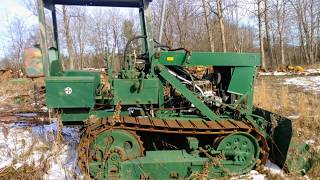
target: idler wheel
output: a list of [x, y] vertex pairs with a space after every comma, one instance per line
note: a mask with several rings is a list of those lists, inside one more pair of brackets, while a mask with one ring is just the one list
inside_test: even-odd
[[229, 175], [236, 175], [246, 173], [252, 169], [256, 165], [259, 160], [260, 149], [258, 141], [251, 134], [245, 133], [239, 132], [241, 133], [235, 133], [227, 136], [222, 139], [218, 145], [217, 150], [221, 152], [223, 156], [221, 163], [225, 172]]

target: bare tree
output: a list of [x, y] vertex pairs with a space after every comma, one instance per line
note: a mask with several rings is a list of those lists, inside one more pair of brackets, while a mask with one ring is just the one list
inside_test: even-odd
[[263, 69], [267, 68], [266, 67], [264, 51], [263, 35], [262, 33], [263, 13], [263, 0], [257, 0], [257, 5], [258, 9], [257, 14], [258, 19], [259, 33], [260, 50], [261, 60], [262, 65], [261, 63], [262, 70]]
[[77, 59], [80, 61], [77, 61], [77, 67], [78, 69], [82, 69], [85, 56], [85, 50], [89, 33], [86, 32], [88, 32], [87, 20], [87, 15], [85, 9], [76, 7], [72, 9], [72, 12], [74, 19], [72, 26], [73, 27], [72, 29], [73, 33], [75, 36], [74, 46], [75, 48]]
[[8, 19], [7, 25], [8, 23], [7, 30], [7, 35], [8, 33], [7, 40], [8, 44], [5, 45], [8, 47], [4, 48], [7, 50], [6, 53], [7, 58], [11, 59], [11, 63], [14, 69], [18, 71], [22, 71], [22, 58], [24, 49], [28, 46], [28, 39], [30, 36], [29, 30], [24, 20], [18, 17], [14, 17], [10, 19]]
[[[298, 63], [314, 63], [319, 60], [320, 52], [320, 30], [319, 26], [320, 6], [319, 0], [254, 0], [250, 1], [234, 0], [203, 0], [199, 1], [187, 0], [170, 0], [170, 8], [166, 9], [165, 22], [163, 32], [163, 43], [172, 47], [184, 47], [191, 50], [196, 50], [203, 51], [208, 50], [212, 51], [219, 50], [224, 52], [231, 50], [238, 52], [255, 52], [260, 51], [263, 69], [268, 65], [275, 66], [279, 64]], [[137, 21], [133, 20], [131, 15], [126, 17], [117, 9], [87, 12], [80, 8], [66, 7], [58, 8], [58, 21], [62, 21], [59, 36], [65, 41], [60, 41], [60, 47], [65, 47], [61, 57], [70, 57], [69, 63], [71, 68], [82, 68], [82, 66], [103, 66], [103, 59], [105, 54], [109, 53], [115, 56], [122, 53], [125, 43], [132, 34], [138, 33]], [[154, 27], [155, 36], [159, 33], [161, 4], [156, 1], [152, 3]], [[36, 8], [34, 8], [34, 0], [24, 0], [29, 9], [37, 15]], [[48, 37], [52, 36], [49, 25], [50, 18], [46, 18], [48, 29]], [[252, 17], [258, 20], [256, 24], [252, 24]], [[255, 32], [255, 27], [259, 27], [258, 37]], [[254, 12], [254, 16], [242, 16]], [[75, 59], [79, 59], [80, 64], [76, 64]], [[259, 41], [259, 47], [254, 43]], [[258, 12], [254, 7], [258, 7]], [[247, 24], [242, 20], [248, 21]]]
[[[273, 49], [271, 44], [270, 31], [270, 23], [269, 12], [269, 8], [268, 4], [269, 0], [264, 0], [264, 6], [265, 4], [264, 11], [264, 16], [265, 26], [266, 38], [267, 44], [266, 42], [267, 47], [265, 47], [268, 53], [268, 57], [269, 57], [271, 63], [273, 64], [274, 62], [273, 53]], [[276, 0], [278, 1], [280, 0]]]
[[204, 16], [206, 29], [208, 36], [208, 40], [210, 45], [210, 49], [212, 53], [213, 51], [214, 53], [215, 49], [213, 38], [212, 29], [208, 19], [207, 4], [205, 0], [202, 0], [202, 5], [204, 12]]
[[120, 53], [120, 44], [121, 30], [121, 18], [117, 11], [113, 10], [111, 10], [110, 13], [111, 16], [109, 16], [110, 20], [109, 25], [111, 29], [111, 33], [113, 38], [112, 52], [113, 56], [114, 56], [116, 52]]
[[286, 2], [279, 0], [277, 0], [275, 3], [274, 7], [275, 11], [276, 21], [277, 31], [279, 36], [280, 54], [281, 64], [284, 65], [286, 64], [285, 58], [284, 45], [284, 34], [285, 22], [287, 14], [287, 11], [286, 6], [287, 6]]
[[217, 16], [219, 21], [221, 34], [221, 39], [223, 50], [223, 52], [226, 52], [227, 50], [226, 46], [225, 33], [224, 19], [223, 15], [222, 0], [217, 0]]
[[295, 10], [296, 14], [297, 23], [299, 28], [300, 38], [300, 43], [304, 53], [306, 59], [308, 64], [316, 62], [315, 61], [315, 57], [316, 59], [315, 52], [315, 47], [316, 42], [314, 37], [316, 28], [316, 20], [315, 15], [316, 17], [315, 8], [315, 0], [309, 0], [311, 1], [303, 0], [297, 0], [295, 1], [291, 0], [289, 1]]
[[63, 14], [63, 15], [64, 33], [66, 38], [67, 48], [69, 56], [69, 63], [70, 69], [74, 69], [75, 49], [74, 51], [73, 41], [70, 29], [70, 18], [68, 14], [67, 10], [65, 6], [62, 6]]
[[[93, 13], [88, 23], [91, 28], [91, 33], [89, 33], [88, 42], [93, 48], [94, 49], [92, 53], [95, 60], [94, 62], [93, 62], [93, 66], [98, 67], [103, 67], [104, 63], [103, 61], [106, 53], [110, 51], [111, 50], [110, 43], [110, 32], [108, 27], [109, 21], [108, 22], [109, 18], [103, 15], [107, 12], [106, 11], [100, 10]], [[86, 65], [87, 66], [91, 66], [92, 64], [88, 61], [87, 60]]]

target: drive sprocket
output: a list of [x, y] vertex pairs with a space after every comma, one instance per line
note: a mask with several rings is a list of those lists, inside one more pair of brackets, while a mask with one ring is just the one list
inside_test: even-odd
[[134, 159], [143, 156], [144, 152], [143, 143], [138, 135], [133, 131], [124, 130], [120, 129], [112, 129], [112, 127], [107, 126], [100, 124], [95, 123], [88, 126], [86, 128], [83, 132], [81, 138], [78, 148], [78, 153], [79, 159], [78, 164], [82, 173], [84, 173], [86, 177], [96, 178], [99, 179], [107, 177], [116, 176], [119, 172], [121, 167], [120, 164], [122, 161]]

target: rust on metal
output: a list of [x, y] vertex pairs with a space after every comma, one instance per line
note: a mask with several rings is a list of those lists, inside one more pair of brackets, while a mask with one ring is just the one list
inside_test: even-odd
[[140, 125], [145, 126], [151, 126], [152, 125], [150, 120], [145, 118], [137, 118], [137, 120], [138, 120]]
[[223, 128], [221, 125], [214, 121], [207, 121], [205, 122], [209, 128], [214, 130]]
[[165, 120], [165, 121], [169, 128], [181, 128], [181, 127], [177, 122], [176, 120]]
[[81, 141], [78, 147], [79, 159], [79, 166], [83, 171], [81, 172], [86, 172], [87, 162], [89, 162], [88, 156], [89, 150], [89, 143], [93, 141], [97, 135], [107, 130], [112, 129], [121, 129], [126, 130], [133, 134], [138, 141], [142, 149], [141, 156], [144, 152], [143, 143], [140, 139], [140, 137], [135, 133], [139, 132], [160, 133], [172, 134], [201, 135], [216, 135], [216, 141], [226, 136], [236, 132], [247, 132], [254, 136], [258, 141], [260, 145], [261, 152], [260, 159], [258, 164], [262, 163], [265, 164], [268, 158], [268, 154], [269, 148], [266, 139], [263, 134], [256, 129], [249, 122], [230, 120], [212, 121], [198, 120], [200, 121], [182, 120], [170, 119], [164, 120], [156, 118], [152, 118], [151, 120], [147, 118], [137, 118], [122, 116], [119, 121], [114, 124], [111, 124], [110, 121], [100, 120], [94, 122], [96, 123], [88, 125], [85, 131], [82, 135]]
[[184, 121], [179, 121], [180, 125], [185, 129], [194, 129], [194, 126], [188, 121], [190, 120], [182, 120]]
[[154, 119], [153, 122], [154, 126], [159, 127], [166, 127], [166, 126], [163, 121], [164, 120], [158, 119]]
[[237, 128], [235, 125], [230, 122], [228, 121], [230, 120], [225, 120], [227, 121], [219, 121], [219, 122], [224, 128], [225, 129], [232, 129]]
[[231, 121], [235, 124], [240, 128], [243, 129], [248, 129], [251, 127], [246, 124], [238, 121]]
[[195, 125], [197, 129], [202, 129], [206, 130], [210, 128], [202, 121], [193, 121], [191, 122], [195, 124], [193, 125]]
[[[267, 142], [263, 135], [250, 124], [250, 123], [242, 121], [232, 121], [228, 120], [214, 121], [209, 121], [201, 120], [197, 121], [183, 120], [174, 120], [170, 119], [166, 120], [155, 118], [151, 120], [146, 118], [121, 117], [122, 121], [120, 121], [115, 124], [104, 124], [104, 126], [99, 126], [99, 124], [95, 126], [95, 131], [99, 133], [111, 128], [116, 129], [121, 129], [128, 130], [134, 132], [140, 131], [149, 132], [167, 133], [176, 134], [211, 135], [219, 135], [224, 136], [238, 131], [241, 132], [248, 132], [257, 138], [261, 147], [263, 151], [267, 152], [269, 148], [268, 147]], [[267, 153], [261, 157], [261, 162], [266, 162], [268, 155]], [[202, 130], [207, 130], [205, 131], [195, 131], [195, 129]]]
[[136, 118], [132, 117], [127, 117], [123, 119], [124, 122], [128, 124], [135, 124], [136, 126], [137, 123]]

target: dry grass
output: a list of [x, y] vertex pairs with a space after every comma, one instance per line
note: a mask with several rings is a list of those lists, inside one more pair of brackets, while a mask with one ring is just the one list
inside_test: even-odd
[[37, 167], [33, 165], [23, 164], [25, 165], [23, 165], [17, 169], [11, 166], [1, 171], [0, 175], [0, 179], [7, 180], [38, 180], [43, 179], [43, 177], [46, 171], [47, 170], [43, 169], [45, 167]]
[[312, 68], [317, 69], [319, 69], [320, 68], [320, 64], [318, 63], [319, 64], [307, 65], [302, 66], [305, 67], [307, 69], [314, 69]]
[[[15, 136], [11, 138], [13, 138], [17, 141], [22, 138], [21, 142], [24, 147], [28, 148], [19, 154], [15, 154], [15, 152], [18, 152], [17, 149], [9, 150], [8, 148], [8, 156], [12, 156], [14, 158], [11, 165], [4, 168], [0, 170], [0, 179], [19, 179], [24, 180], [43, 179], [47, 173], [50, 168], [51, 164], [56, 161], [56, 157], [60, 155], [61, 149], [65, 144], [64, 140], [61, 134], [62, 130], [62, 124], [60, 119], [59, 121], [59, 125], [55, 139], [55, 141], [42, 144], [37, 142], [43, 141], [32, 136], [32, 140], [31, 144], [25, 144], [27, 139], [31, 137], [21, 137], [21, 134], [12, 132], [9, 128], [3, 127], [2, 128], [3, 137], [7, 140], [8, 136]], [[20, 112], [32, 112], [39, 111], [33, 106], [34, 100], [34, 85], [31, 80], [23, 79], [14, 79], [16, 80], [8, 79], [4, 80], [0, 79], [0, 116], [6, 116], [4, 115]], [[39, 153], [42, 157], [36, 162], [30, 162], [34, 154], [34, 153]], [[43, 79], [36, 79], [35, 81], [39, 87], [45, 84]], [[49, 135], [50, 136], [55, 134], [52, 131]], [[23, 131], [28, 130], [24, 128]], [[59, 162], [55, 162], [56, 164]], [[21, 163], [22, 165], [18, 165]], [[15, 167], [19, 166], [19, 168]]]
[[[10, 80], [0, 81], [0, 114], [3, 114], [15, 112], [32, 112], [36, 111], [34, 107], [30, 105], [33, 103], [34, 95], [34, 89], [32, 81], [27, 79], [22, 79], [14, 80]], [[38, 85], [44, 84], [40, 81], [36, 83], [40, 84]]]
[[[26, 145], [25, 140], [31, 137], [19, 137], [19, 132], [12, 133], [11, 136], [15, 136], [15, 143], [19, 143], [18, 142], [20, 138], [23, 147], [29, 147], [19, 154], [16, 155], [17, 149], [13, 149], [9, 150], [8, 156], [14, 157], [12, 164], [0, 170], [0, 179], [9, 180], [39, 180], [44, 178], [50, 168], [50, 167], [53, 162], [57, 164], [58, 163], [56, 157], [60, 156], [61, 150], [64, 145], [64, 140], [62, 134], [62, 124], [60, 119], [59, 125], [53, 142], [48, 141], [47, 143], [39, 144], [40, 139], [39, 141], [38, 137], [33, 137], [31, 129], [30, 132], [32, 140], [31, 144]], [[41, 158], [36, 162], [32, 161], [34, 153], [41, 155]], [[4, 138], [8, 132], [4, 131], [3, 132]], [[23, 129], [19, 131], [29, 131], [29, 129]], [[3, 130], [7, 128], [2, 127]], [[18, 168], [15, 167], [18, 165]]]
[[308, 93], [303, 92], [297, 89], [284, 85], [279, 85], [271, 84], [269, 79], [260, 79], [257, 84], [255, 88], [254, 101], [255, 106], [274, 112], [287, 117], [292, 117], [294, 126], [303, 137], [308, 138], [317, 137], [318, 130], [320, 129], [320, 107], [319, 105], [320, 95]]
[[298, 89], [291, 86], [288, 86], [277, 83], [277, 79], [274, 77], [265, 77], [258, 80], [256, 84], [254, 98], [254, 105], [287, 117], [291, 117], [293, 124], [295, 139], [302, 141], [312, 140], [314, 142], [311, 146], [313, 154], [314, 164], [311, 171], [308, 174], [309, 176], [317, 178], [319, 177], [320, 167], [320, 141], [318, 137], [319, 132], [320, 128], [320, 100], [320, 95], [309, 93], [304, 92]]

